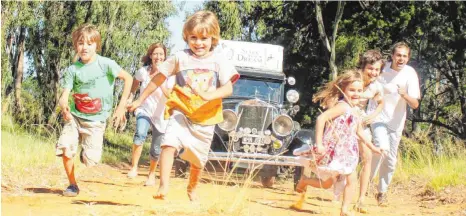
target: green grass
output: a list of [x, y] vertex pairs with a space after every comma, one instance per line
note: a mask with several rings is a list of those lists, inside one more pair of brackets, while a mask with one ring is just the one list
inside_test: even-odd
[[449, 160], [439, 165], [437, 170], [433, 170], [432, 177], [428, 185], [435, 190], [439, 190], [446, 186], [452, 186], [465, 185], [466, 179], [466, 161], [464, 159], [456, 158], [455, 159]]
[[[121, 133], [117, 133], [110, 129], [107, 129], [105, 134], [104, 145], [104, 149], [102, 159], [102, 163], [104, 163], [112, 165], [116, 165], [122, 163], [122, 162], [130, 164], [132, 150], [133, 136], [129, 132]], [[140, 164], [148, 163], [149, 159], [148, 153], [149, 151], [150, 141], [148, 138], [144, 144], [144, 145], [140, 160]]]
[[62, 164], [60, 159], [55, 156], [53, 138], [45, 138], [33, 133], [26, 133], [23, 129], [12, 123], [10, 118], [3, 116], [2, 119], [1, 153], [2, 157], [1, 161], [2, 167], [2, 184], [5, 184], [19, 187], [33, 183], [46, 185], [57, 184], [57, 180], [50, 180], [47, 178], [41, 178], [42, 175], [57, 174], [58, 175], [62, 169]]
[[464, 158], [466, 157], [466, 153], [463, 142], [459, 140], [453, 140], [446, 138], [442, 141], [443, 150], [441, 154], [434, 154], [434, 143], [427, 136], [420, 136], [416, 142], [403, 136], [402, 145], [401, 161], [398, 164], [396, 172], [395, 171], [394, 181], [401, 182], [409, 182], [409, 180], [415, 178], [420, 180], [425, 183], [427, 187], [437, 191], [441, 190], [446, 187], [462, 185], [466, 185], [466, 161]]
[[[3, 183], [19, 187], [33, 183], [34, 181], [38, 181], [45, 185], [55, 185], [62, 181], [66, 180], [61, 157], [55, 157], [55, 145], [58, 138], [56, 135], [44, 136], [39, 134], [47, 134], [37, 129], [31, 130], [14, 123], [12, 117], [3, 114], [1, 126], [2, 133], [1, 140], [1, 166]], [[106, 164], [115, 165], [123, 163], [128, 163], [131, 155], [132, 136], [127, 133], [115, 133], [110, 130], [106, 130], [102, 162]], [[140, 164], [148, 163], [149, 159], [148, 154], [149, 143], [146, 141], [141, 159]], [[77, 172], [86, 167], [79, 162], [79, 157], [75, 156], [76, 172]], [[54, 175], [63, 176], [63, 178], [40, 178], [44, 175]], [[31, 177], [33, 178], [24, 178], [25, 176]]]
[[2, 148], [2, 171], [16, 170], [16, 171], [39, 166], [46, 166], [55, 163], [56, 157], [54, 154], [54, 146], [51, 142], [37, 137], [33, 135], [22, 133], [16, 133], [2, 130]]

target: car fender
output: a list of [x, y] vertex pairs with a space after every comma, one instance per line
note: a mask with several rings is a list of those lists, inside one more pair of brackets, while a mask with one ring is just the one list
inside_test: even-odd
[[303, 145], [309, 145], [313, 146], [315, 142], [315, 133], [314, 129], [302, 129], [293, 134], [292, 140], [287, 149], [289, 150], [284, 154], [287, 155], [293, 155], [293, 150], [294, 150], [302, 146]]

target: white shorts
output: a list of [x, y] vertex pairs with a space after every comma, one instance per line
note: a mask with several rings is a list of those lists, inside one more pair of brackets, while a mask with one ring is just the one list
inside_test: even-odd
[[203, 168], [208, 161], [208, 157], [214, 133], [215, 125], [207, 125], [207, 126], [195, 124], [188, 120], [185, 115], [175, 110], [174, 112], [168, 121], [165, 134], [163, 138], [161, 147], [168, 146], [176, 148], [178, 154], [183, 148], [183, 151], [180, 155], [181, 158], [189, 162], [197, 168]]

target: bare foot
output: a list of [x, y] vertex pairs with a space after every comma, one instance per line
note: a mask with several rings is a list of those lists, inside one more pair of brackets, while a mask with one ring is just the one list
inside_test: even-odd
[[303, 205], [305, 201], [305, 194], [307, 193], [303, 192], [305, 193], [301, 193], [300, 196], [299, 200], [295, 203], [290, 206], [291, 209], [300, 210], [304, 209], [303, 208]]
[[191, 188], [190, 190], [188, 187], [187, 193], [190, 200], [190, 201], [194, 202], [199, 201], [199, 198], [196, 192], [195, 188]]
[[132, 168], [127, 174], [127, 177], [130, 178], [135, 178], [138, 174], [137, 169]]
[[166, 196], [168, 189], [167, 187], [161, 185], [160, 187], [159, 185], [159, 188], [156, 194], [154, 195], [153, 196], [154, 199], [165, 200], [166, 198]]
[[148, 178], [145, 183], [144, 186], [154, 186], [156, 182], [155, 179], [155, 175], [149, 175]]

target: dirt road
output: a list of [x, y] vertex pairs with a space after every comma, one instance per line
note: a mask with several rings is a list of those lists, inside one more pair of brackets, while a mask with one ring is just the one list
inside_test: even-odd
[[[156, 192], [156, 187], [144, 187], [142, 183], [146, 180], [147, 170], [140, 170], [139, 176], [134, 179], [127, 179], [126, 171], [105, 165], [100, 165], [93, 168], [80, 170], [78, 182], [81, 190], [79, 196], [73, 198], [63, 197], [61, 194], [66, 182], [62, 181], [61, 185], [52, 186], [32, 185], [18, 189], [13, 189], [2, 184], [2, 215], [146, 215], [288, 215], [338, 215], [340, 205], [331, 201], [332, 191], [328, 190], [310, 189], [307, 194], [307, 201], [303, 211], [295, 211], [288, 207], [297, 199], [297, 195], [293, 193], [291, 182], [278, 184], [273, 188], [264, 190], [256, 181], [249, 186], [239, 185], [227, 185], [212, 181], [202, 183], [199, 188], [200, 202], [196, 203], [189, 202], [185, 191], [187, 180], [182, 178], [172, 178], [168, 201], [155, 200], [151, 197]], [[393, 186], [389, 196], [390, 206], [384, 208], [376, 206], [375, 200], [371, 196], [367, 198], [367, 203], [370, 210], [370, 215], [466, 215], [466, 197], [456, 190], [450, 193], [454, 198], [446, 196], [424, 193], [421, 197], [422, 187], [407, 189], [401, 186]], [[64, 175], [51, 174], [40, 178], [53, 178], [66, 180]], [[205, 173], [207, 179], [209, 174]]]

